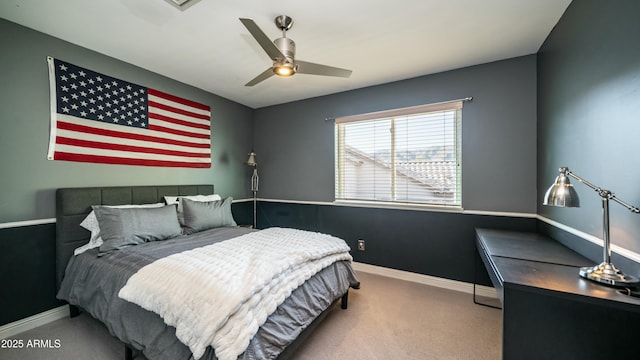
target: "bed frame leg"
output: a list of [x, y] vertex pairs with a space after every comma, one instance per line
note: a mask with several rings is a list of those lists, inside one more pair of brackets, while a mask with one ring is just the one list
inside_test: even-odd
[[133, 349], [129, 346], [125, 344], [125, 360], [133, 360]]
[[342, 296], [341, 303], [341, 308], [343, 309], [347, 309], [348, 305], [348, 296], [349, 292], [348, 291]]

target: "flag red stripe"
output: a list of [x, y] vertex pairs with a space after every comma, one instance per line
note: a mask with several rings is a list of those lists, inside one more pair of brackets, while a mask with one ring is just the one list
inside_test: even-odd
[[74, 139], [66, 137], [56, 137], [56, 143], [60, 144], [91, 148], [113, 150], [132, 152], [154, 154], [189, 157], [196, 158], [206, 158], [210, 157], [210, 153], [196, 153], [163, 149], [135, 146], [111, 143]]
[[[185, 110], [177, 108], [164, 104], [148, 100], [148, 104], [149, 108], [153, 107], [179, 114], [195, 118], [202, 119], [210, 121], [210, 117], [206, 115], [195, 113]], [[149, 111], [151, 112], [151, 108]]]
[[164, 132], [178, 135], [204, 139], [209, 139], [211, 135], [207, 134], [201, 134], [184, 131], [170, 128], [152, 124], [149, 124], [148, 129], [151, 130]]
[[206, 105], [189, 100], [185, 99], [169, 94], [156, 90], [149, 88], [148, 90], [148, 94], [164, 98], [171, 101], [203, 110], [210, 111], [210, 106]]
[[87, 162], [111, 164], [133, 165], [150, 166], [179, 167], [206, 168], [211, 167], [211, 163], [198, 163], [165, 161], [161, 160], [136, 159], [132, 158], [125, 158], [105, 156], [78, 154], [63, 152], [54, 152], [54, 160], [63, 160], [70, 161]]
[[[59, 120], [56, 122], [57, 128], [67, 130], [86, 133], [122, 138], [145, 141], [162, 143], [167, 144], [185, 146], [197, 148], [210, 148], [210, 144], [204, 143], [195, 143], [153, 136], [149, 136], [130, 133], [97, 128], [65, 122]], [[208, 136], [202, 136], [204, 137], [208, 138]]]
[[203, 129], [210, 130], [210, 126], [205, 124], [201, 124], [173, 118], [168, 116], [157, 114], [150, 112], [149, 113], [149, 118], [157, 119], [160, 120], [173, 123], [176, 124], [191, 127]]

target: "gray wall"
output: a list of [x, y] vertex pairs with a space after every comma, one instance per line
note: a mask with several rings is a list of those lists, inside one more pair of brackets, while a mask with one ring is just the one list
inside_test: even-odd
[[464, 103], [462, 144], [463, 187], [462, 200], [465, 209], [494, 211], [536, 213], [536, 55], [523, 57], [476, 66], [300, 101], [258, 109], [255, 113], [255, 145], [260, 171], [260, 198], [330, 202], [334, 200], [334, 122], [324, 120], [335, 117], [452, 100], [472, 96], [474, 101]]
[[[0, 18], [0, 169], [0, 223], [54, 217], [54, 188], [75, 186], [192, 184], [213, 183], [217, 193], [238, 198], [249, 197], [247, 167], [243, 165], [253, 140], [253, 109], [118, 60], [77, 46], [4, 20]], [[46, 160], [49, 132], [49, 87], [46, 57], [51, 56], [102, 73], [209, 105], [212, 113], [212, 168], [206, 169], [168, 168], [108, 165]]]
[[[580, 0], [571, 4], [538, 53], [538, 193], [542, 196], [557, 174], [558, 167], [566, 166], [592, 183], [612, 191], [622, 199], [636, 206], [640, 205], [640, 72], [640, 20], [640, 2], [633, 0], [600, 1], [596, 0]], [[539, 205], [538, 213], [546, 217], [597, 237], [602, 238], [601, 197], [585, 186], [573, 180], [581, 200], [581, 207], [576, 209], [554, 208]], [[640, 254], [640, 215], [634, 214], [615, 203], [611, 203], [611, 227], [612, 243]]]

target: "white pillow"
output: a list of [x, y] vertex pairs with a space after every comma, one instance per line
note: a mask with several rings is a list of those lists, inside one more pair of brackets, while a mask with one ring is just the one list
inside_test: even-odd
[[164, 196], [164, 199], [167, 205], [177, 204], [178, 217], [180, 225], [184, 227], [185, 222], [184, 217], [183, 207], [180, 199], [185, 198], [194, 201], [201, 202], [205, 202], [218, 201], [223, 199], [217, 194], [213, 194], [211, 195], [203, 195], [181, 196]]
[[[74, 250], [74, 255], [78, 255], [90, 249], [98, 247], [103, 244], [103, 240], [100, 236], [100, 230], [97, 218], [93, 209], [85, 218], [80, 224], [80, 226], [90, 231], [91, 235], [90, 239], [88, 243]], [[153, 203], [152, 204], [130, 205], [126, 205], [108, 206], [106, 207], [119, 208], [153, 208], [165, 206], [165, 203]]]

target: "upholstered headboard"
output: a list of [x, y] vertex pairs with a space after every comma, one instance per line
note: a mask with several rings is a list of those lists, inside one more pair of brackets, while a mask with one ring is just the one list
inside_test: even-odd
[[210, 185], [172, 185], [150, 186], [109, 187], [61, 188], [56, 191], [56, 274], [57, 288], [59, 288], [64, 275], [67, 264], [75, 249], [89, 241], [90, 232], [79, 226], [83, 219], [90, 213], [92, 205], [108, 205], [141, 204], [163, 202], [163, 196], [180, 195], [196, 195], [200, 194], [207, 195], [214, 193], [214, 186]]

